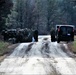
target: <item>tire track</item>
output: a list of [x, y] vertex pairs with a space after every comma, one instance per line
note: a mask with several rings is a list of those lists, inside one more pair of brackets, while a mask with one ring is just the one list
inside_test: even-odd
[[[18, 69], [16, 68], [18, 68], [27, 63], [28, 62], [28, 58], [23, 57], [26, 56], [27, 56], [25, 52], [29, 51], [28, 52], [31, 50], [28, 51], [28, 49], [31, 49], [32, 45], [35, 43], [29, 44], [21, 43], [23, 44], [21, 44], [16, 48], [12, 54], [5, 59], [4, 60], [1, 64], [0, 67], [0, 75], [6, 75], [8, 74], [6, 73], [11, 73], [7, 75], [9, 75], [10, 75]], [[30, 48], [28, 48], [29, 46]]]
[[[54, 45], [53, 50], [55, 52], [53, 56], [55, 58], [54, 60], [56, 60], [59, 63], [53, 64], [58, 72], [59, 71], [62, 75], [64, 75], [64, 74], [72, 74], [72, 75], [76, 74], [76, 71], [75, 72], [76, 68], [75, 68], [76, 63], [74, 59], [71, 57], [65, 51], [63, 51], [63, 49], [62, 49], [60, 44], [55, 45], [53, 44], [52, 46]], [[50, 47], [50, 51], [52, 48]], [[62, 64], [61, 66], [60, 64]], [[56, 52], [55, 51], [56, 50]], [[57, 53], [56, 52], [57, 52]], [[65, 72], [65, 73], [64, 73]]]
[[75, 69], [76, 71], [75, 65], [76, 67], [76, 61], [72, 58], [64, 51], [63, 50], [61, 47], [61, 45], [56, 43], [55, 41], [54, 43], [49, 41], [51, 40], [48, 38], [43, 38], [43, 39], [36, 43], [32, 43], [26, 44], [25, 43], [18, 46], [10, 56], [9, 56], [2, 62], [0, 66], [0, 70], [1, 74], [0, 75], [29, 75], [27, 74], [32, 75], [38, 75], [36, 74], [41, 75], [56, 75], [73, 74], [73, 75], [76, 74], [76, 73]]
[[[47, 40], [43, 40], [43, 44], [41, 50], [42, 55], [45, 61], [47, 61], [47, 65], [49, 62], [49, 67], [52, 68], [52, 72], [51, 70], [49, 74], [52, 75], [61, 75], [56, 69], [53, 65], [52, 63], [57, 63], [54, 59], [54, 58], [50, 56], [50, 52], [51, 54], [50, 49], [50, 45], [49, 47], [50, 41], [48, 39]], [[51, 61], [52, 61], [52, 62], [51, 63]], [[47, 71], [47, 70], [46, 69], [46, 71]]]

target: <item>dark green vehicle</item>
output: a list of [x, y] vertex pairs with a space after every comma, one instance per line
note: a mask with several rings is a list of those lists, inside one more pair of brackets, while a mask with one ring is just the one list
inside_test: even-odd
[[69, 42], [70, 41], [74, 41], [74, 25], [56, 25], [56, 35], [55, 36], [58, 43], [61, 41], [65, 41]]
[[36, 40], [33, 42], [38, 42], [38, 30], [34, 30], [26, 28], [22, 29], [19, 28], [15, 29], [11, 29], [3, 30], [2, 33], [4, 41], [6, 41], [15, 43], [19, 43], [28, 42], [32, 42], [33, 41], [32, 37], [33, 38]]

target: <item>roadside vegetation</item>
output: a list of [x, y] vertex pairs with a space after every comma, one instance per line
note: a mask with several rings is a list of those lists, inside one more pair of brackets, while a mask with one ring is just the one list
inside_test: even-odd
[[0, 56], [7, 55], [5, 54], [9, 54], [13, 51], [11, 50], [15, 50], [13, 49], [19, 44], [11, 44], [7, 42], [0, 41]]
[[69, 43], [68, 46], [71, 51], [76, 54], [76, 35], [74, 38], [74, 42], [73, 43]]
[[7, 49], [9, 44], [9, 43], [1, 41], [0, 42], [0, 56], [1, 56], [9, 50]]
[[9, 43], [1, 41], [0, 42], [0, 63], [6, 56], [7, 51], [8, 53], [8, 47]]
[[4, 58], [5, 58], [12, 53], [12, 52], [16, 47], [17, 46], [20, 44], [13, 44], [6, 42], [0, 41], [0, 62], [2, 62]]
[[76, 52], [76, 37], [75, 35], [75, 39], [72, 45], [72, 49], [75, 54]]

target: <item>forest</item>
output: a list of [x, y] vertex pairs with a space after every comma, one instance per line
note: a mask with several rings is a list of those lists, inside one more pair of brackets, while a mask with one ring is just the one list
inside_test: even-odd
[[71, 25], [75, 25], [76, 27], [76, 0], [0, 0], [0, 32], [4, 29], [9, 29], [14, 28], [12, 29], [21, 28], [37, 29], [39, 33], [43, 34], [47, 34], [51, 29], [52, 27], [56, 27], [54, 26], [60, 24], [67, 25], [65, 24], [69, 25], [67, 24]]

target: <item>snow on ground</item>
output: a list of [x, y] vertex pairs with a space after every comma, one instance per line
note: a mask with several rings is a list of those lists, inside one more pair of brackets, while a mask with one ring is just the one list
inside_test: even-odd
[[52, 36], [48, 35], [39, 35], [38, 37], [38, 41], [40, 41], [44, 39], [45, 38], [51, 39], [49, 38]]
[[[62, 48], [61, 49], [61, 45], [56, 42], [51, 42], [50, 36], [45, 36], [41, 35], [43, 36], [39, 36], [39, 42], [25, 43], [20, 44], [14, 51], [12, 54], [5, 59], [4, 60], [0, 65], [0, 75], [25, 75], [29, 74], [34, 75], [38, 74], [39, 75], [44, 75], [42, 74], [46, 75], [50, 74], [51, 75], [55, 75], [62, 74], [60, 75], [68, 74], [68, 75], [72, 74], [72, 75], [76, 74], [76, 69], [75, 65], [76, 67], [76, 62], [72, 57], [68, 56], [68, 54], [64, 52]], [[63, 46], [67, 48], [66, 44], [64, 45]]]
[[[68, 56], [60, 47], [60, 45], [58, 44], [56, 45], [56, 43], [51, 45], [51, 47], [50, 47], [51, 49], [50, 50], [52, 50], [53, 49], [53, 53], [50, 54], [50, 56], [53, 56], [54, 60], [56, 63], [52, 63], [52, 65], [55, 67], [56, 71], [58, 71], [61, 75], [64, 75], [65, 74], [67, 75], [68, 74], [68, 75], [73, 75], [76, 74], [76, 71], [75, 70], [76, 70], [76, 67], [75, 66], [76, 66], [76, 63], [74, 59]], [[54, 46], [54, 47], [53, 46]], [[52, 52], [52, 51], [51, 52]], [[52, 55], [51, 55], [52, 54]]]

